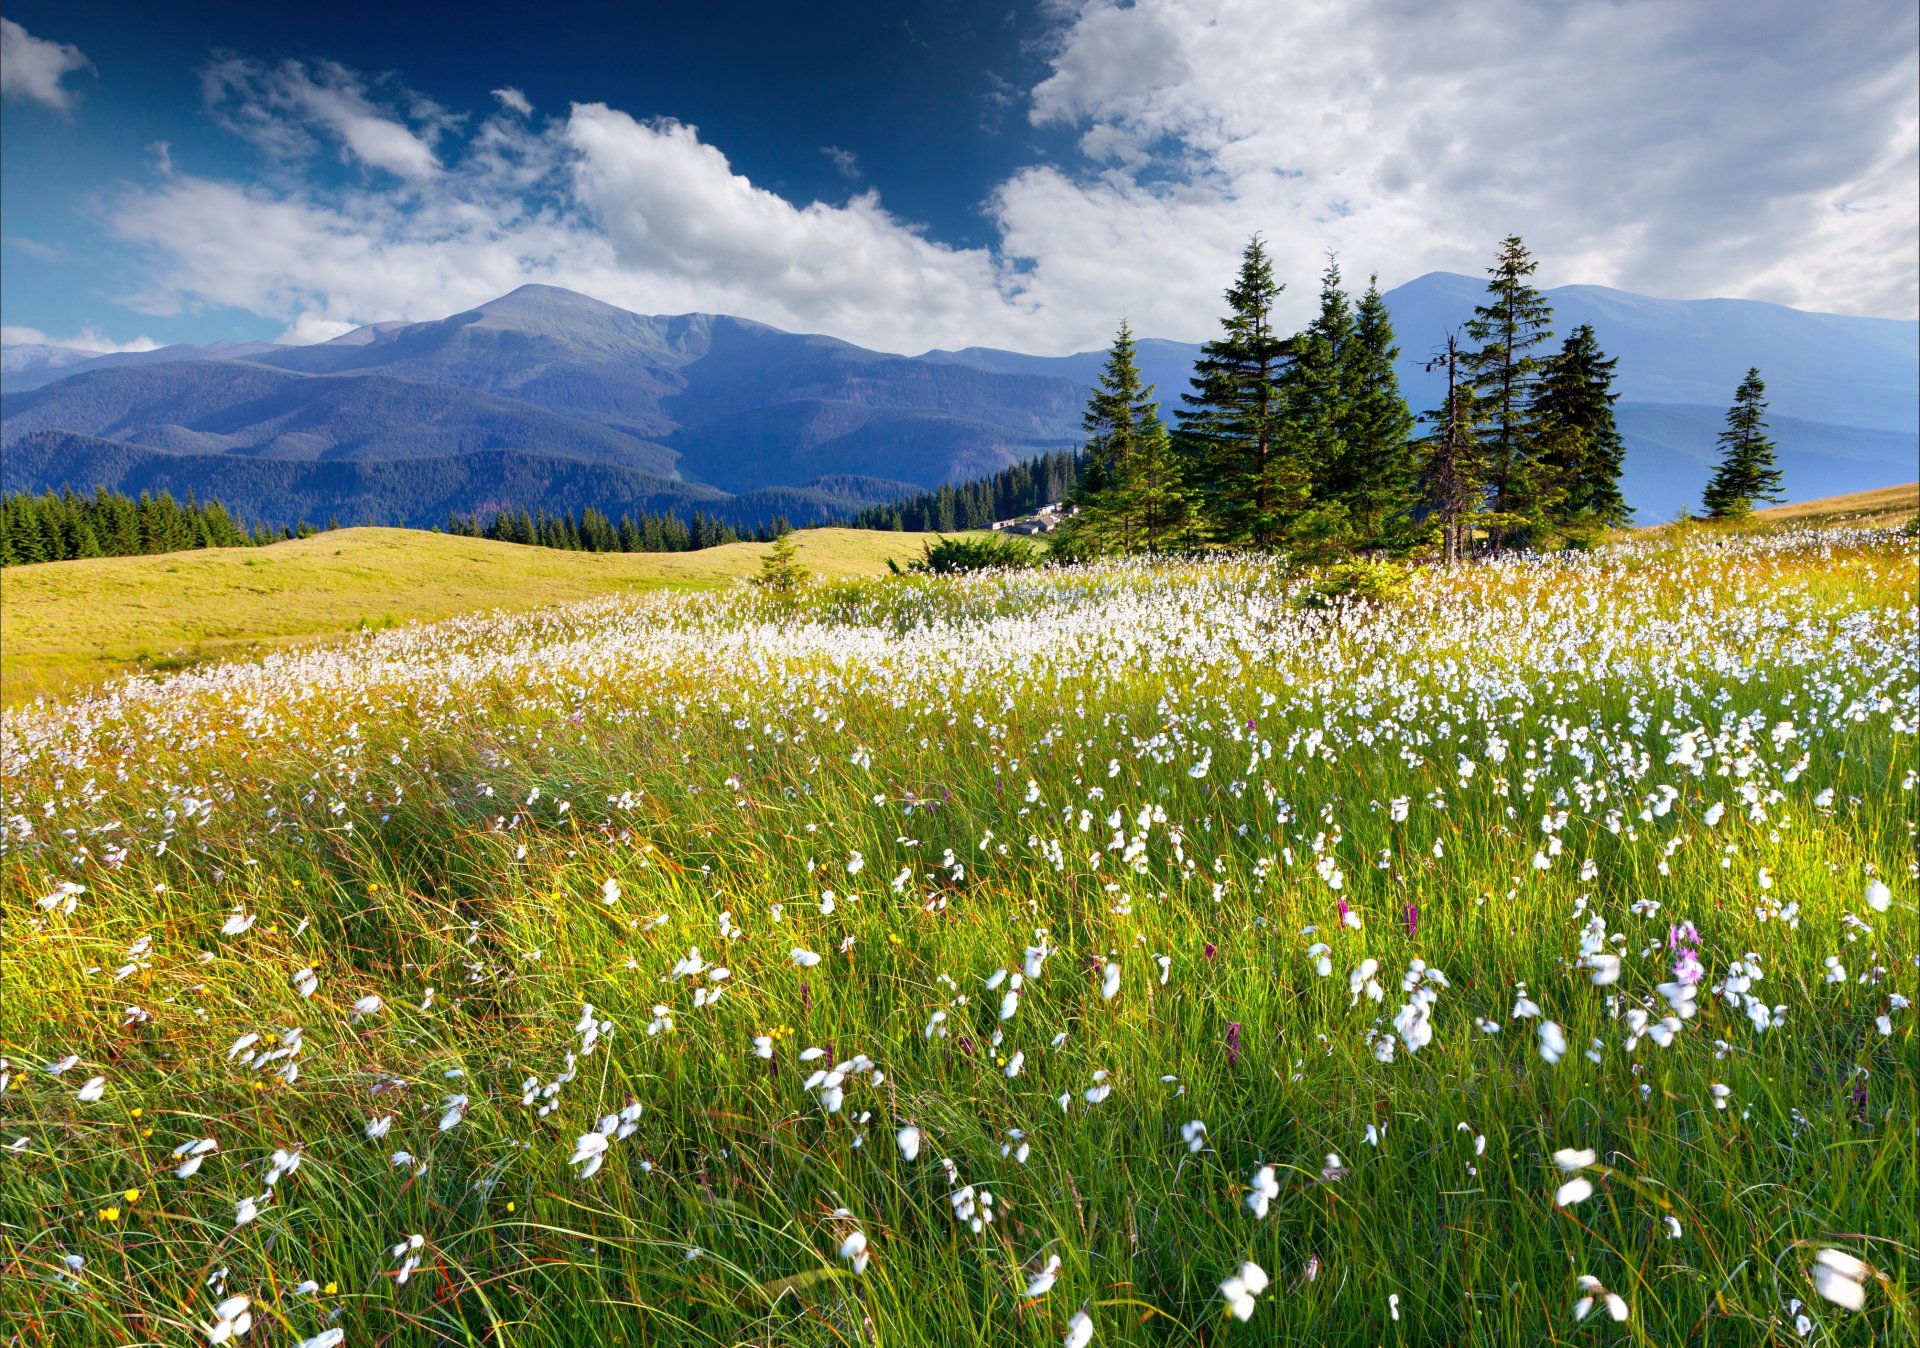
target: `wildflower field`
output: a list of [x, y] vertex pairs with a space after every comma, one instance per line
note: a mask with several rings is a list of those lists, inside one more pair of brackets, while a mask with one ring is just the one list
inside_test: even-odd
[[1418, 575], [1397, 602], [1325, 598], [1314, 577], [1253, 557], [816, 584], [791, 599], [742, 587], [448, 620], [5, 714], [0, 1009], [0, 1340], [8, 1344], [1548, 1344], [1898, 1344], [1920, 1339], [1920, 1041], [1916, 1041], [1916, 540], [1890, 530], [1791, 528], [1677, 535]]

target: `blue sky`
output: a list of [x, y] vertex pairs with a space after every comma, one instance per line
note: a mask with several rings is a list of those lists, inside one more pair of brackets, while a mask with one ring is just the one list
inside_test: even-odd
[[1054, 352], [1100, 345], [1123, 313], [1145, 334], [1192, 340], [1209, 332], [1238, 249], [1253, 229], [1266, 233], [1303, 314], [1325, 251], [1390, 286], [1432, 269], [1479, 271], [1498, 236], [1520, 231], [1542, 259], [1542, 283], [1591, 282], [1669, 296], [1729, 295], [1906, 319], [1916, 314], [1918, 28], [1911, 0], [1836, 3], [1486, 0], [1455, 8], [1410, 0], [1049, 0], [1036, 4], [425, 5], [114, 4], [9, 0], [0, 145], [0, 311], [8, 337], [112, 344], [254, 338], [319, 340], [366, 321], [441, 317], [532, 279], [571, 286], [642, 311], [722, 310], [896, 350], [983, 343]]

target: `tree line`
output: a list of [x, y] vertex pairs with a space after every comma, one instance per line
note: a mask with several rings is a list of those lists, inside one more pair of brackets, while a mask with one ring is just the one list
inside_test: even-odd
[[[1131, 330], [1123, 320], [1085, 414], [1085, 467], [1066, 499], [1077, 509], [1054, 543], [1067, 556], [1170, 550], [1211, 543], [1279, 549], [1316, 561], [1361, 550], [1398, 555], [1434, 550], [1449, 564], [1478, 552], [1588, 540], [1631, 519], [1619, 485], [1625, 448], [1613, 416], [1615, 360], [1601, 351], [1591, 326], [1579, 325], [1554, 346], [1551, 304], [1530, 280], [1538, 266], [1518, 236], [1503, 240], [1490, 272], [1487, 298], [1426, 366], [1447, 376], [1443, 406], [1415, 417], [1395, 374], [1400, 348], [1375, 277], [1357, 301], [1347, 292], [1337, 261], [1321, 277], [1318, 312], [1303, 330], [1288, 335], [1275, 327], [1274, 310], [1283, 291], [1259, 236], [1243, 252], [1218, 338], [1206, 343], [1172, 426], [1161, 417], [1154, 387], [1142, 385]], [[1724, 458], [1704, 496], [1709, 515], [1726, 518], [1777, 497], [1780, 478], [1766, 432], [1764, 387], [1755, 369], [1742, 384], [1720, 440]]]
[[96, 557], [153, 554], [213, 547], [258, 546], [315, 532], [309, 524], [275, 530], [258, 522], [243, 524], [217, 500], [197, 501], [191, 491], [183, 503], [164, 491], [156, 496], [144, 493], [137, 499], [99, 487], [91, 497], [68, 489], [57, 494], [50, 490], [37, 495], [15, 492], [0, 496], [0, 566]]
[[784, 515], [744, 531], [721, 518], [696, 511], [687, 519], [672, 513], [655, 514], [643, 512], [637, 520], [624, 513], [617, 522], [598, 509], [586, 506], [578, 514], [518, 511], [497, 513], [485, 524], [472, 515], [462, 518], [450, 514], [444, 533], [573, 551], [634, 553], [695, 551], [745, 540], [764, 542], [786, 535], [792, 527]]
[[1064, 501], [1078, 484], [1084, 455], [1063, 449], [1020, 462], [987, 477], [960, 484], [951, 484], [892, 503], [875, 505], [855, 513], [846, 523], [858, 529], [947, 533], [988, 528], [993, 522], [1031, 513], [1043, 505]]

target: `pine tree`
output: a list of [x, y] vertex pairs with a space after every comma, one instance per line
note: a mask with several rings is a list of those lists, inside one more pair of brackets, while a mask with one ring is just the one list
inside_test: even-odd
[[1305, 465], [1289, 448], [1278, 382], [1292, 356], [1293, 342], [1274, 333], [1271, 311], [1284, 287], [1276, 282], [1262, 240], [1256, 235], [1246, 247], [1235, 283], [1224, 293], [1231, 312], [1223, 321], [1224, 336], [1203, 345], [1183, 423], [1184, 438], [1202, 453], [1213, 527], [1225, 541], [1271, 547], [1284, 541], [1307, 504], [1309, 483]]
[[1355, 310], [1353, 328], [1342, 355], [1348, 399], [1345, 422], [1341, 431], [1341, 454], [1328, 473], [1326, 491], [1331, 501], [1345, 512], [1355, 539], [1361, 546], [1397, 548], [1405, 543], [1420, 496], [1421, 455], [1413, 440], [1415, 421], [1399, 386], [1396, 369], [1399, 352], [1390, 315], [1374, 276]]
[[1717, 437], [1723, 456], [1702, 497], [1709, 519], [1738, 518], [1751, 512], [1756, 501], [1780, 502], [1786, 499], [1781, 495], [1782, 474], [1777, 465], [1775, 444], [1767, 435], [1765, 388], [1757, 368], [1751, 368], [1735, 393], [1735, 401], [1728, 411], [1726, 429]]
[[1618, 485], [1624, 462], [1624, 443], [1614, 421], [1613, 406], [1619, 395], [1612, 388], [1613, 373], [1619, 362], [1600, 351], [1591, 325], [1580, 325], [1566, 338], [1558, 355], [1546, 362], [1530, 408], [1539, 438], [1539, 467], [1542, 478], [1552, 482], [1557, 501], [1554, 524], [1614, 527], [1626, 524], [1632, 516]]
[[1423, 481], [1429, 511], [1440, 526], [1442, 561], [1450, 567], [1472, 555], [1475, 527], [1484, 512], [1486, 500], [1485, 446], [1480, 431], [1484, 414], [1471, 383], [1463, 377], [1465, 361], [1456, 334], [1449, 333], [1444, 353], [1428, 363], [1427, 369], [1445, 368], [1448, 388], [1443, 406], [1426, 416], [1433, 428], [1426, 439]]
[[1489, 299], [1466, 325], [1467, 337], [1481, 345], [1466, 358], [1475, 393], [1486, 414], [1482, 434], [1493, 517], [1487, 521], [1494, 546], [1523, 539], [1552, 508], [1550, 494], [1536, 469], [1537, 427], [1532, 416], [1533, 390], [1543, 365], [1531, 350], [1551, 338], [1552, 311], [1543, 294], [1528, 281], [1538, 267], [1518, 235], [1503, 240], [1493, 267], [1489, 268]]
[[1344, 435], [1352, 419], [1352, 372], [1348, 365], [1354, 328], [1353, 316], [1336, 259], [1330, 258], [1321, 283], [1320, 310], [1307, 328], [1293, 339], [1294, 358], [1279, 379], [1289, 443], [1312, 480], [1317, 497], [1325, 498], [1333, 474], [1345, 453]]
[[1141, 383], [1130, 326], [1123, 320], [1084, 415], [1086, 466], [1071, 501], [1078, 509], [1056, 541], [1064, 552], [1085, 555], [1161, 548], [1188, 529], [1193, 515], [1192, 493], [1152, 396], [1154, 389]]
[[807, 580], [807, 572], [798, 560], [796, 547], [791, 532], [782, 532], [774, 539], [768, 553], [762, 558], [760, 575], [756, 579], [756, 584], [770, 593], [783, 598], [793, 597]]

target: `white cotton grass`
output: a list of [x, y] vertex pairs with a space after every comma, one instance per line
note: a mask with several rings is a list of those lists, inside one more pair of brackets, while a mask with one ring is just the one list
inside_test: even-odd
[[1849, 1311], [1858, 1311], [1864, 1308], [1867, 1282], [1872, 1270], [1865, 1262], [1848, 1252], [1833, 1248], [1823, 1248], [1817, 1251], [1809, 1270], [1809, 1275], [1818, 1294], [1831, 1303]]
[[1028, 1279], [1023, 1290], [1023, 1296], [1030, 1301], [1042, 1299], [1050, 1292], [1057, 1282], [1063, 1263], [1059, 1255], [1053, 1254], [1048, 1256], [1044, 1265]]
[[253, 1324], [250, 1298], [245, 1295], [233, 1295], [224, 1298], [214, 1306], [212, 1323], [203, 1327], [208, 1343], [214, 1345], [224, 1344], [245, 1336]]
[[1094, 1324], [1088, 1310], [1084, 1308], [1075, 1312], [1069, 1321], [1068, 1328], [1063, 1340], [1063, 1348], [1088, 1348], [1094, 1338]]
[[1593, 1149], [1558, 1149], [1552, 1157], [1559, 1172], [1570, 1177], [1560, 1184], [1554, 1196], [1554, 1205], [1565, 1208], [1576, 1205], [1591, 1197], [1594, 1192], [1594, 1185], [1585, 1175], [1578, 1173], [1596, 1164], [1597, 1154]]
[[1573, 1314], [1576, 1321], [1583, 1321], [1592, 1311], [1596, 1303], [1604, 1305], [1609, 1318], [1616, 1322], [1626, 1322], [1629, 1317], [1629, 1307], [1624, 1299], [1604, 1286], [1597, 1278], [1583, 1273], [1576, 1279], [1581, 1295], [1573, 1306]]
[[1280, 1192], [1274, 1165], [1268, 1164], [1258, 1168], [1251, 1182], [1247, 1205], [1256, 1219], [1264, 1219], [1268, 1214], [1272, 1201], [1278, 1197]]
[[1236, 1272], [1220, 1283], [1219, 1290], [1230, 1314], [1236, 1319], [1243, 1322], [1249, 1321], [1256, 1307], [1256, 1297], [1267, 1289], [1271, 1280], [1259, 1265], [1250, 1260], [1242, 1263]]

